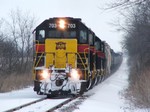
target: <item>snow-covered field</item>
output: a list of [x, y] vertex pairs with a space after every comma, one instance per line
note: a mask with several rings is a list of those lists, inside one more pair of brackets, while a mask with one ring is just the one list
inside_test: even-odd
[[[95, 87], [91, 90], [84, 94], [89, 95], [91, 96], [83, 100], [79, 103], [76, 103], [77, 108], [74, 109], [74, 112], [125, 112], [124, 108], [126, 107], [125, 101], [121, 95], [120, 93], [127, 87], [128, 83], [127, 78], [128, 80], [128, 69], [126, 63], [126, 58], [124, 58], [123, 62], [118, 71], [108, 78], [103, 82]], [[0, 112], [6, 111], [7, 110], [32, 101], [33, 101], [46, 96], [42, 96], [36, 95], [37, 94], [33, 91], [33, 87], [29, 87], [29, 88], [17, 91], [15, 91], [7, 93], [0, 93]], [[34, 108], [32, 111], [33, 112], [41, 112], [43, 111], [39, 109], [42, 108], [39, 106], [43, 106], [47, 104], [41, 104], [43, 105], [38, 105], [38, 107], [36, 107], [36, 111]], [[63, 108], [67, 108], [65, 107], [72, 105], [70, 104], [63, 106], [62, 109], [57, 110], [58, 112], [62, 112]], [[55, 101], [51, 99], [49, 99], [49, 103], [54, 104]], [[65, 99], [54, 99], [58, 101], [58, 102], [63, 100]], [[24, 109], [24, 112], [29, 112], [29, 111]]]

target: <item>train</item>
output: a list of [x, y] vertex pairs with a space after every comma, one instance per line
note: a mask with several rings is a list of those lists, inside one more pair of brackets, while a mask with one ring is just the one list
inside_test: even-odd
[[92, 88], [110, 75], [112, 71], [116, 69], [120, 65], [122, 61], [122, 53], [115, 53], [106, 42], [101, 40], [93, 31], [84, 24], [80, 18], [66, 17], [54, 17], [45, 20], [35, 28], [33, 32], [34, 38], [34, 59], [33, 70], [34, 90], [37, 94], [42, 95], [47, 95], [47, 97], [53, 97], [63, 95], [80, 95]]

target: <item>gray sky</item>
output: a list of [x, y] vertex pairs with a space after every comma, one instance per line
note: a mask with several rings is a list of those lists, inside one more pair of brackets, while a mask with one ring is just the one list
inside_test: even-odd
[[7, 18], [10, 11], [18, 8], [25, 12], [27, 11], [35, 15], [38, 19], [38, 24], [46, 19], [53, 17], [76, 17], [81, 18], [84, 23], [95, 32], [96, 35], [101, 39], [106, 41], [111, 47], [113, 49], [116, 51], [121, 51], [121, 46], [120, 42], [122, 39], [122, 37], [120, 33], [115, 31], [116, 27], [115, 27], [109, 24], [114, 22], [119, 16], [119, 15], [117, 12], [113, 11], [107, 11], [103, 13], [101, 13], [102, 11], [97, 7], [100, 7], [104, 5], [106, 1], [108, 2], [108, 0], [4, 0], [0, 0], [0, 18]]

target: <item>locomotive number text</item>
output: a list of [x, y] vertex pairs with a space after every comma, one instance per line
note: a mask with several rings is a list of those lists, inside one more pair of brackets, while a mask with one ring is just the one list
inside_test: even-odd
[[[55, 23], [49, 23], [49, 28], [56, 28], [60, 26]], [[76, 28], [76, 24], [67, 24], [66, 27], [68, 28], [72, 28], [70, 29], [75, 28]]]

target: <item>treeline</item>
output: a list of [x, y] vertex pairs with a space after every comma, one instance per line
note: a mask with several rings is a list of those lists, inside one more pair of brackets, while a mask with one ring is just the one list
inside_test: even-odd
[[[8, 84], [9, 82], [10, 86], [19, 86], [19, 82], [17, 85], [17, 80], [21, 80], [19, 77], [23, 77], [23, 75], [24, 75], [28, 76], [23, 78], [28, 78], [30, 74], [31, 75], [33, 60], [33, 38], [32, 33], [35, 22], [35, 18], [30, 15], [28, 14], [30, 13], [25, 13], [20, 10], [15, 10], [10, 12], [8, 19], [2, 18], [0, 20], [0, 92], [8, 91], [4, 88], [9, 88], [9, 87], [5, 87], [6, 83], [9, 86]], [[13, 77], [14, 79], [18, 76], [18, 78], [19, 79], [15, 80], [16, 85], [12, 85], [11, 81]]]
[[150, 1], [148, 0], [119, 0], [121, 1], [116, 0], [107, 5], [104, 9], [107, 10], [118, 10], [125, 20], [125, 24], [118, 23], [117, 25], [119, 26], [119, 30], [121, 29], [124, 33], [124, 38], [122, 42], [123, 43], [123, 47], [126, 52], [128, 55], [129, 76], [129, 86], [126, 92], [125, 96], [130, 103], [131, 101], [131, 107], [147, 108], [146, 112], [147, 111], [149, 111], [150, 105], [150, 57]]
[[129, 86], [126, 92], [126, 98], [135, 106], [141, 108], [150, 108], [150, 82], [149, 83], [150, 77], [150, 1], [148, 0], [137, 0], [133, 1], [129, 0], [122, 0], [119, 2], [113, 3], [110, 8], [111, 9], [121, 8], [122, 12], [121, 14], [124, 16], [125, 21], [125, 25], [119, 27], [124, 31], [124, 35], [123, 46], [124, 48], [128, 54], [129, 77]]
[[133, 102], [137, 107], [143, 107], [150, 108], [150, 84], [149, 79], [150, 81], [150, 1], [148, 0], [144, 0], [146, 1], [141, 1], [140, 4], [135, 5], [131, 10], [130, 8], [130, 13], [128, 17], [126, 19], [127, 26], [124, 41], [125, 47], [127, 51], [129, 56], [128, 63], [130, 72], [129, 79], [129, 87], [127, 91], [127, 98]]

